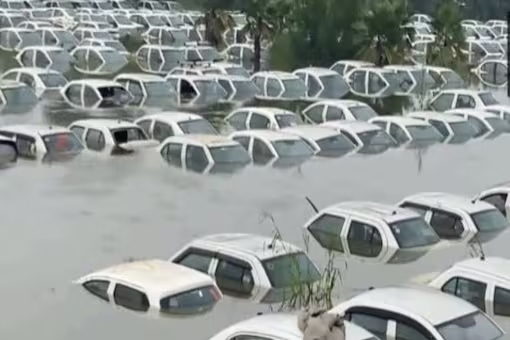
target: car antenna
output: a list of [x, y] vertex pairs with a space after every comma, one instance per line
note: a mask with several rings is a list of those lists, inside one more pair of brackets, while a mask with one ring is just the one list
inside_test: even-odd
[[305, 196], [306, 201], [308, 202], [316, 214], [317, 213], [320, 211], [318, 209], [311, 199], [307, 196]]

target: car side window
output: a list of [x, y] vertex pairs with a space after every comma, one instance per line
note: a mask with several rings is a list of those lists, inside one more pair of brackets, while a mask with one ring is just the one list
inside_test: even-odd
[[409, 141], [409, 139], [407, 135], [403, 129], [394, 123], [390, 123], [390, 125], [389, 134], [399, 143], [405, 143]]
[[233, 294], [233, 295], [244, 296], [250, 295], [254, 286], [254, 281], [251, 273], [252, 269], [250, 265], [242, 261], [224, 256], [223, 256], [217, 260], [219, 260], [216, 270], [215, 275], [217, 286], [223, 291]]
[[270, 126], [270, 120], [262, 115], [255, 113], [253, 113], [250, 119], [249, 124], [249, 128], [252, 129], [268, 129]]
[[181, 159], [183, 145], [182, 144], [174, 143], [168, 143], [161, 151], [162, 156], [168, 163], [177, 167], [181, 167], [182, 165], [182, 157]]
[[137, 81], [130, 81], [127, 90], [135, 97], [143, 97], [143, 90], [139, 82]]
[[326, 249], [330, 250], [334, 250], [340, 252], [344, 252], [343, 246], [340, 234], [341, 234], [345, 222], [345, 218], [339, 216], [335, 216], [328, 214], [323, 214], [311, 224], [308, 228], [310, 232], [321, 246]]
[[267, 163], [268, 161], [274, 157], [274, 156], [268, 146], [261, 140], [257, 138], [254, 138], [253, 142], [252, 157], [255, 164], [263, 165]]
[[432, 216], [430, 222], [430, 224], [436, 232], [440, 238], [453, 239], [460, 238], [461, 234], [463, 233], [464, 229], [461, 218], [457, 215], [450, 213], [434, 209], [432, 212]]
[[108, 290], [108, 288], [110, 284], [110, 282], [105, 280], [93, 280], [83, 283], [83, 287], [89, 292], [99, 298], [106, 301], [109, 301]]
[[196, 252], [192, 250], [186, 253], [177, 260], [176, 263], [199, 271], [204, 273], [208, 273], [209, 267], [211, 262], [213, 258], [213, 255], [200, 252]]
[[232, 139], [236, 141], [240, 144], [241, 144], [246, 151], [249, 151], [249, 147], [250, 137], [238, 136], [237, 136]]
[[186, 168], [197, 172], [201, 172], [205, 170], [209, 163], [208, 159], [206, 155], [203, 147], [198, 146], [188, 145], [186, 151]]
[[146, 294], [140, 291], [121, 284], [117, 283], [115, 287], [114, 294], [114, 300], [116, 304], [125, 308], [135, 311], [146, 312], [150, 306], [149, 301]]
[[279, 81], [275, 79], [271, 78], [270, 77], [267, 81], [266, 88], [266, 93], [268, 97], [278, 97], [282, 91], [282, 87]]
[[481, 199], [481, 200], [491, 204], [494, 205], [506, 218], [506, 207], [505, 207], [508, 194], [494, 194], [485, 197]]
[[154, 71], [158, 71], [163, 61], [159, 52], [160, 51], [156, 49], [152, 49], [150, 52], [149, 65], [150, 70]]
[[93, 50], [89, 50], [87, 66], [89, 71], [96, 71], [102, 67], [103, 63], [103, 61], [99, 54]]
[[159, 141], [160, 142], [162, 142], [167, 138], [175, 135], [171, 126], [165, 123], [158, 121], [156, 121], [153, 128], [153, 138]]
[[308, 80], [308, 85], [307, 83], [308, 91], [308, 96], [311, 97], [316, 97], [321, 92], [322, 88], [320, 83], [317, 78], [311, 75], [309, 75]]
[[396, 335], [395, 340], [435, 340], [433, 336], [428, 332], [424, 329], [418, 329], [410, 325], [401, 322], [397, 322], [396, 327]]
[[332, 70], [338, 73], [342, 76], [344, 75], [344, 73], [345, 65], [341, 63], [336, 63], [338, 64], [333, 65]]
[[313, 107], [307, 111], [302, 114], [306, 117], [306, 120], [308, 120], [316, 124], [320, 124], [323, 123], [323, 114], [324, 106], [322, 105], [318, 105], [314, 107]]
[[36, 56], [35, 63], [36, 67], [45, 68], [49, 65], [50, 65], [51, 62], [42, 51], [38, 51], [36, 52]]
[[441, 289], [443, 292], [451, 294], [463, 299], [471, 303], [480, 309], [480, 310], [485, 311], [485, 295], [487, 287], [485, 283], [461, 277], [454, 277], [447, 282]]
[[369, 92], [367, 93], [374, 94], [382, 90], [386, 85], [379, 75], [375, 73], [371, 72], [369, 74]]
[[144, 119], [146, 120], [139, 121], [137, 124], [139, 127], [143, 129], [145, 133], [149, 136], [151, 136], [150, 132], [150, 128], [152, 121], [149, 119]]
[[425, 207], [415, 204], [406, 202], [402, 204], [401, 203], [400, 207], [410, 209], [418, 213], [423, 216], [425, 216], [426, 213], [428, 209], [429, 208]]
[[475, 137], [478, 137], [488, 132], [489, 130], [481, 120], [477, 118], [470, 116], [468, 116], [467, 119], [469, 123], [473, 126], [476, 132]]
[[35, 146], [36, 141], [33, 137], [21, 135], [17, 135], [16, 138], [16, 146], [18, 150], [19, 155], [22, 157], [30, 159], [35, 159], [37, 156]]
[[84, 102], [84, 106], [87, 107], [92, 107], [98, 103], [100, 99], [98, 95], [95, 90], [91, 87], [85, 84], [84, 89], [84, 98], [83, 96]]
[[351, 254], [360, 256], [369, 257], [377, 257], [382, 250], [382, 240], [380, 232], [375, 227], [365, 223], [353, 220], [352, 219], [350, 226], [347, 239], [349, 247]]
[[68, 87], [69, 88], [65, 91], [65, 95], [70, 102], [75, 105], [80, 106], [81, 106], [81, 85], [72, 85]]
[[246, 123], [248, 116], [249, 113], [246, 111], [241, 111], [236, 113], [227, 119], [227, 122], [236, 130], [246, 130]]
[[430, 124], [440, 132], [445, 137], [449, 135], [449, 134], [448, 130], [446, 126], [443, 122], [435, 120], [429, 120], [429, 124]]
[[357, 70], [352, 72], [351, 76], [352, 84], [351, 82], [352, 89], [356, 92], [361, 93], [365, 93], [365, 89], [366, 87], [365, 83], [366, 77], [366, 71], [362, 70]]
[[347, 312], [346, 315], [348, 319], [353, 323], [361, 327], [366, 329], [375, 335], [381, 340], [387, 340], [387, 330], [388, 320], [384, 318], [360, 312]]
[[30, 87], [34, 88], [35, 86], [35, 82], [33, 76], [32, 76], [28, 74], [22, 73], [19, 78], [19, 81], [25, 84]]
[[94, 129], [89, 129], [85, 138], [85, 142], [88, 149], [96, 151], [102, 151], [105, 147], [105, 140], [104, 135], [101, 131]]
[[85, 130], [85, 128], [80, 126], [73, 126], [69, 129], [81, 140], [83, 140], [83, 134]]
[[442, 94], [433, 101], [430, 106], [436, 111], [444, 111], [448, 110], [452, 108], [452, 103], [455, 95], [446, 93], [447, 94]]
[[339, 108], [332, 106], [328, 106], [326, 112], [326, 121], [339, 120], [344, 120], [345, 118], [345, 116], [342, 110]]
[[457, 99], [455, 107], [458, 108], [475, 108], [476, 106], [476, 104], [472, 96], [466, 95], [459, 95], [457, 98]]
[[494, 314], [497, 315], [506, 316], [510, 316], [510, 290], [498, 287], [495, 287], [494, 298]]
[[34, 51], [32, 50], [28, 50], [24, 52], [23, 53], [21, 56], [22, 65], [28, 67], [33, 66], [33, 61]]

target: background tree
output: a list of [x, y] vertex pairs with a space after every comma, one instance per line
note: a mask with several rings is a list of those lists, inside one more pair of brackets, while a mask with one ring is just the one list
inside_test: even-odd
[[225, 40], [224, 35], [229, 29], [233, 29], [236, 25], [235, 21], [232, 17], [227, 11], [213, 8], [205, 13], [205, 15], [196, 22], [195, 26], [199, 27], [201, 25], [205, 25], [205, 40], [215, 47], [220, 51], [227, 47]]

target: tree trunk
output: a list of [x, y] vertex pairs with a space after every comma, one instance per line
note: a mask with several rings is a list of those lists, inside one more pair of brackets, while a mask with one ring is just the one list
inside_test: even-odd
[[376, 48], [377, 58], [376, 65], [379, 67], [383, 67], [384, 65], [384, 53], [381, 38], [379, 37], [377, 37]]
[[259, 15], [257, 18], [255, 33], [254, 38], [254, 72], [259, 72], [261, 67], [261, 36], [263, 21], [262, 23], [262, 19]]

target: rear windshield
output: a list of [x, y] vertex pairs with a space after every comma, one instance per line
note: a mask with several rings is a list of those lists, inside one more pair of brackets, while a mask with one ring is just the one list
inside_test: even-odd
[[305, 142], [301, 139], [292, 139], [288, 140], [283, 140], [271, 142], [280, 158], [303, 157], [312, 157], [315, 153], [313, 149]]
[[439, 242], [439, 237], [430, 225], [421, 217], [413, 218], [399, 221], [389, 224], [391, 230], [401, 249], [402, 248], [409, 248], [433, 245]]
[[504, 229], [508, 227], [508, 222], [504, 216], [499, 210], [495, 209], [488, 210], [472, 214], [471, 215], [474, 223], [479, 231], [495, 231]]
[[184, 134], [212, 134], [216, 135], [219, 133], [215, 129], [207, 120], [203, 119], [196, 119], [192, 120], [185, 121], [177, 123], [179, 127], [180, 127]]
[[320, 275], [317, 269], [306, 254], [302, 252], [290, 254], [280, 256], [262, 261], [262, 264], [273, 288], [281, 288], [294, 286], [303, 283], [308, 283], [317, 281], [320, 279]]
[[334, 135], [330, 137], [323, 138], [316, 141], [319, 147], [321, 152], [331, 152], [340, 151], [353, 150], [355, 147], [355, 145], [351, 143], [349, 139], [341, 134], [337, 134], [339, 135]]
[[435, 327], [439, 333], [440, 333], [444, 340], [494, 340], [501, 339], [503, 335], [502, 331], [486, 316], [482, 312], [478, 311], [477, 312], [463, 316]]
[[70, 154], [82, 152], [80, 151], [84, 148], [78, 138], [74, 133], [70, 132], [63, 132], [54, 134], [46, 135], [42, 138], [46, 148], [48, 154], [65, 154], [70, 153]]
[[111, 131], [113, 138], [116, 143], [116, 144], [120, 144], [135, 141], [147, 140], [147, 138], [141, 128], [133, 127], [131, 128], [124, 128], [112, 129]]
[[168, 313], [183, 314], [189, 314], [211, 309], [221, 297], [221, 293], [213, 286], [205, 286], [182, 293], [164, 298], [160, 300], [161, 311]]

